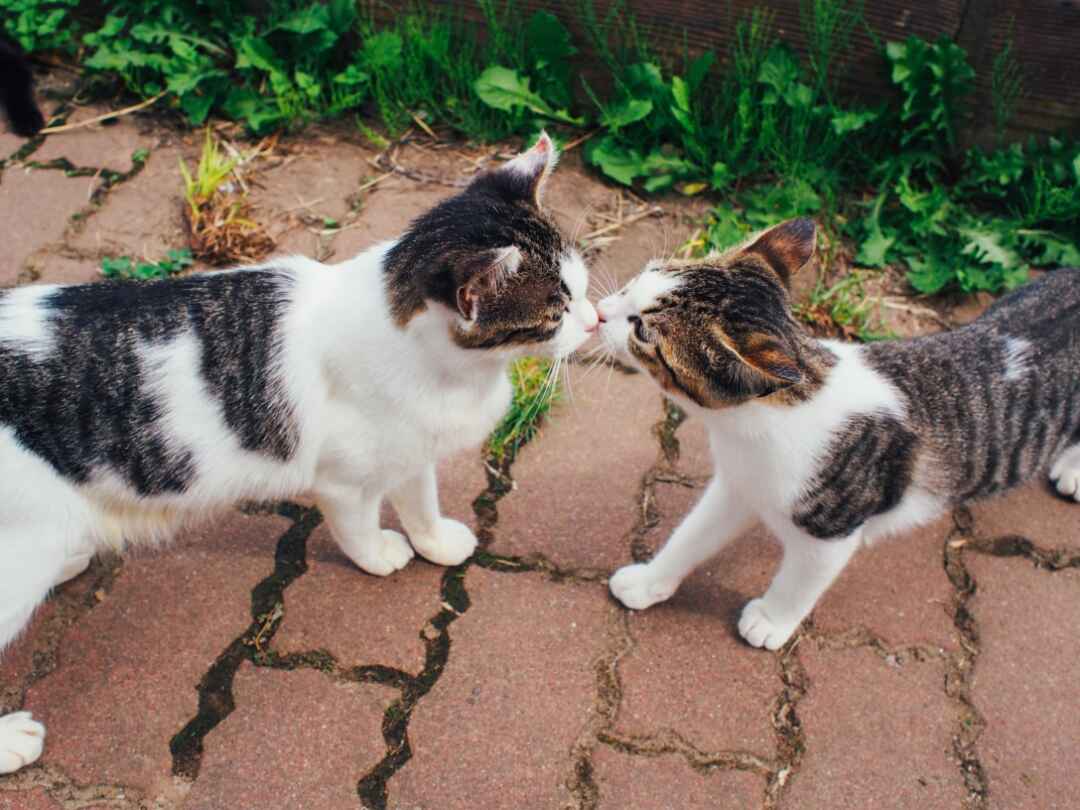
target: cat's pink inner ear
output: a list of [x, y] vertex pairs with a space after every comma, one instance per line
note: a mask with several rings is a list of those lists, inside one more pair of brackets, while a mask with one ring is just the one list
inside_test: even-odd
[[495, 294], [508, 278], [516, 272], [521, 261], [521, 252], [515, 245], [486, 252], [467, 273], [467, 278], [456, 290], [456, 299], [459, 312], [467, 321], [475, 321], [484, 298]]
[[744, 250], [748, 253], [755, 253], [765, 260], [781, 279], [785, 286], [789, 286], [791, 277], [813, 257], [816, 246], [816, 226], [813, 220], [805, 217], [786, 221], [767, 230]]
[[542, 131], [536, 143], [528, 150], [520, 154], [504, 166], [503, 170], [516, 172], [528, 178], [532, 197], [539, 206], [542, 198], [544, 185], [557, 164], [558, 158], [558, 151], [554, 143], [546, 132]]

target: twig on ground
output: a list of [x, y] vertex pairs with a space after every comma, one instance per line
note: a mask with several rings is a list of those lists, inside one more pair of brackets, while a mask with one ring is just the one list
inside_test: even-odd
[[166, 95], [167, 91], [163, 91], [151, 98], [139, 103], [120, 110], [114, 111], [83, 121], [42, 129], [39, 134], [51, 135], [86, 127], [96, 123], [130, 114], [150, 106]]

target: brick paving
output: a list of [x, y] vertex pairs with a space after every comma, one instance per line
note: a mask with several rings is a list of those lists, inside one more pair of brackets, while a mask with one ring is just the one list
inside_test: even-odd
[[[646, 380], [614, 370], [571, 367], [572, 386], [538, 436], [502, 466], [479, 450], [447, 462], [441, 472], [444, 511], [476, 527], [485, 549], [455, 570], [418, 561], [385, 581], [358, 573], [332, 544], [316, 510], [299, 502], [234, 512], [185, 534], [172, 548], [103, 561], [58, 590], [0, 664], [0, 710], [31, 709], [50, 726], [41, 762], [0, 781], [0, 810], [49, 808], [445, 810], [449, 808], [1033, 808], [1074, 808], [1080, 787], [1077, 664], [1080, 648], [1080, 511], [1038, 485], [942, 519], [914, 534], [862, 551], [790, 644], [776, 654], [748, 648], [734, 630], [740, 605], [766, 585], [779, 558], [776, 545], [755, 529], [690, 578], [670, 602], [632, 616], [607, 596], [606, 577], [618, 566], [653, 552], [695, 500], [710, 468], [702, 431], [666, 406]], [[184, 245], [177, 159], [195, 157], [202, 139], [139, 116], [29, 143], [0, 132], [0, 198], [7, 248], [0, 260], [0, 285], [94, 280], [102, 257], [124, 254], [153, 259]], [[452, 191], [482, 153], [459, 148], [402, 149], [396, 174], [375, 164], [376, 152], [343, 131], [325, 130], [281, 143], [279, 158], [252, 175], [257, 214], [281, 248], [337, 261], [398, 232], [410, 217]], [[588, 242], [601, 285], [630, 277], [654, 253], [670, 252], [691, 234], [702, 204], [662, 200], [663, 214], [603, 231], [639, 202], [586, 174], [573, 153], [565, 158], [547, 198], [562, 224]], [[73, 121], [99, 112], [58, 105]], [[327, 217], [343, 226], [326, 234]]]

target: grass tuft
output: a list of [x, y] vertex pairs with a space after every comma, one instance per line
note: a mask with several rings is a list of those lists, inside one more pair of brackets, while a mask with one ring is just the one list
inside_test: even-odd
[[544, 358], [526, 357], [512, 362], [510, 373], [514, 393], [510, 408], [502, 421], [489, 438], [488, 449], [496, 461], [501, 461], [503, 457], [534, 437], [543, 419], [560, 396], [557, 380], [555, 380], [552, 361]]

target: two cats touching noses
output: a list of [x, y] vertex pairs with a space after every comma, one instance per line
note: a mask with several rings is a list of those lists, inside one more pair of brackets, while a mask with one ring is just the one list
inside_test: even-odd
[[[588, 269], [579, 254], [543, 209], [543, 195], [558, 156], [551, 140], [543, 134], [534, 146], [413, 220], [404, 233], [333, 267], [296, 255], [252, 267], [157, 282], [19, 286], [0, 294], [0, 650], [19, 634], [52, 588], [83, 571], [96, 551], [164, 540], [190, 522], [244, 500], [267, 501], [308, 494], [316, 501], [343, 553], [367, 574], [390, 576], [417, 554], [438, 565], [456, 566], [472, 554], [478, 541], [469, 527], [439, 510], [436, 462], [484, 441], [512, 400], [507, 364], [524, 354], [566, 358], [594, 337], [608, 354], [634, 367], [707, 429], [715, 472], [700, 500], [650, 562], [622, 567], [610, 577], [610, 591], [626, 607], [641, 611], [672, 596], [689, 573], [758, 521], [784, 545], [782, 563], [766, 592], [743, 607], [737, 631], [752, 646], [775, 650], [785, 644], [860, 546], [931, 520], [959, 503], [990, 496], [1047, 474], [1063, 498], [1080, 499], [1080, 269], [1059, 269], [1001, 299], [969, 326], [937, 335], [862, 345], [816, 339], [793, 317], [788, 289], [793, 275], [815, 257], [816, 227], [810, 219], [784, 221], [723, 254], [692, 260], [655, 259], [618, 292], [593, 304], [587, 299]], [[0, 716], [0, 773], [12, 773], [41, 756], [45, 730], [27, 711]], [[388, 497], [404, 532], [380, 528], [380, 504]]]

